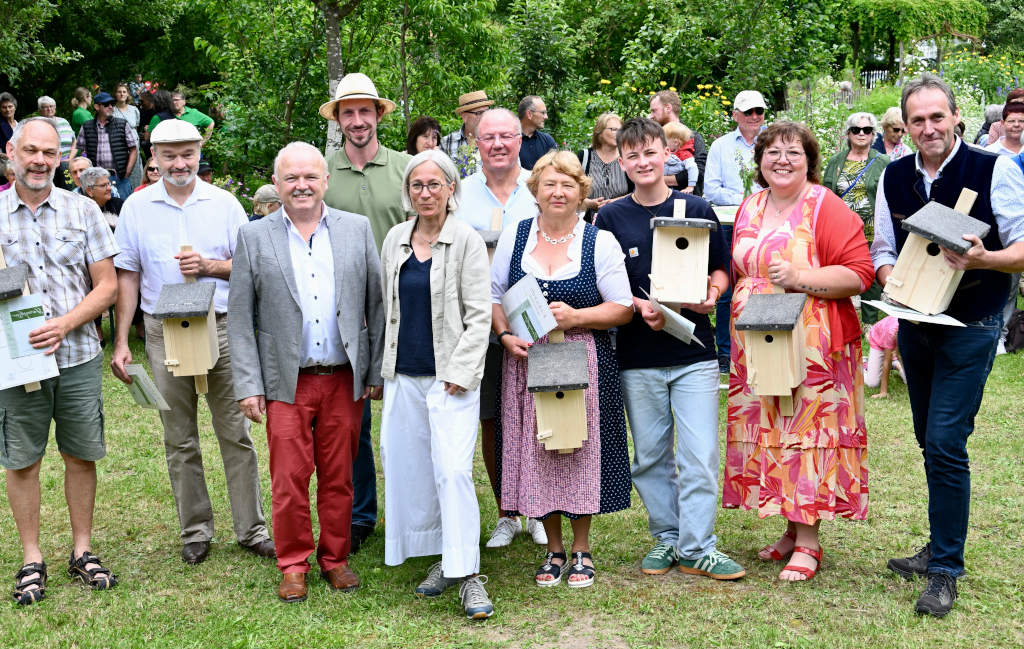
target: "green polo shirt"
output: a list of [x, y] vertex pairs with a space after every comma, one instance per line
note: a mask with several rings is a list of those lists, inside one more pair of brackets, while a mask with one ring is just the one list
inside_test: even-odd
[[[214, 120], [200, 111], [186, 106], [182, 115], [176, 118], [192, 124], [202, 132], [212, 124]], [[151, 119], [148, 130], [152, 131], [159, 122], [162, 121], [159, 115], [154, 115]]]
[[76, 136], [77, 136], [81, 128], [82, 124], [93, 119], [92, 114], [86, 109], [82, 107], [76, 107], [72, 114], [72, 118], [70, 121], [71, 126]]
[[402, 178], [406, 167], [411, 158], [408, 154], [380, 146], [376, 156], [361, 170], [354, 169], [345, 152], [344, 147], [333, 153], [328, 162], [330, 176], [324, 200], [329, 207], [365, 215], [369, 219], [377, 246], [379, 251], [388, 232], [393, 226], [406, 220], [406, 213], [402, 206]]

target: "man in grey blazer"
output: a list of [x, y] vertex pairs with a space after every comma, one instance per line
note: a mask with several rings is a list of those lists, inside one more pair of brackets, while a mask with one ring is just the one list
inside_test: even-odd
[[[314, 551], [323, 577], [334, 589], [349, 591], [359, 587], [359, 579], [348, 566], [352, 504], [352, 463], [356, 455], [364, 398], [380, 399], [384, 322], [380, 262], [369, 221], [364, 216], [328, 208], [323, 201], [328, 175], [326, 160], [314, 146], [296, 141], [281, 149], [274, 163], [274, 179], [283, 207], [260, 220], [243, 225], [239, 231], [229, 294], [228, 332], [234, 363], [235, 396], [244, 415], [258, 424], [266, 413], [277, 564], [283, 575], [277, 594], [283, 602], [305, 601], [309, 557]], [[308, 492], [309, 478], [317, 471], [317, 505], [321, 534], [314, 546]]]

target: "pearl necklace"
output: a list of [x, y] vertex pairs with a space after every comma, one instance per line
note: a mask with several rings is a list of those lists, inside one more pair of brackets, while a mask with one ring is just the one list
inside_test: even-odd
[[553, 245], [557, 245], [568, 242], [576, 236], [574, 231], [569, 232], [568, 234], [556, 239], [550, 237], [542, 230], [538, 229], [538, 230], [545, 241]]

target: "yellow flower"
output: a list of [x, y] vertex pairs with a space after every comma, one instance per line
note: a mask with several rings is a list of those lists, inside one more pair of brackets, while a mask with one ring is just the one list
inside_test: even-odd
[[726, 106], [730, 105], [731, 102], [730, 101], [726, 99], [722, 99], [721, 102], [724, 106]]
[[656, 93], [653, 90], [651, 92], [650, 90], [648, 94], [653, 96]]
[[705, 98], [709, 98], [710, 96], [710, 94], [708, 93], [703, 93], [702, 97], [703, 96]]
[[603, 85], [609, 85], [611, 84], [610, 80], [604, 79], [600, 79], [599, 83]]
[[678, 90], [674, 86], [669, 88], [670, 91], [675, 92]]
[[667, 84], [667, 82], [663, 81], [659, 81], [659, 85], [662, 87], [665, 87]]
[[635, 92], [637, 91], [637, 88], [635, 86], [631, 86], [631, 90]]

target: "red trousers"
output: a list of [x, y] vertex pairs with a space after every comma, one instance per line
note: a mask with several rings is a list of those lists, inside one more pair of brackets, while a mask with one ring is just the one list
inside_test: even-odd
[[[283, 573], [309, 571], [308, 557], [315, 551], [320, 568], [325, 571], [346, 564], [350, 548], [350, 532], [353, 496], [352, 465], [357, 453], [364, 400], [353, 401], [353, 377], [350, 367], [331, 375], [299, 375], [294, 404], [271, 400], [267, 405], [267, 430], [272, 488], [272, 518], [278, 568]], [[317, 476], [317, 509], [320, 528], [319, 542], [315, 546], [310, 513], [309, 482], [315, 469]]]

